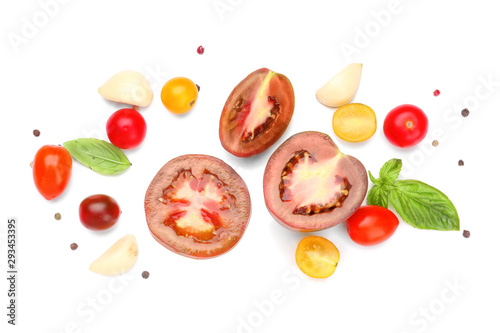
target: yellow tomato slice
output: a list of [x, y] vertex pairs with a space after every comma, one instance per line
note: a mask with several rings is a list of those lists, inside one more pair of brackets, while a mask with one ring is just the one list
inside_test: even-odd
[[343, 106], [337, 109], [333, 116], [332, 124], [335, 134], [340, 138], [346, 141], [353, 142], [361, 142], [367, 140], [375, 133], [377, 125], [376, 122], [376, 116], [373, 110], [369, 107], [360, 103], [352, 103]]
[[328, 240], [319, 236], [308, 236], [301, 240], [298, 245], [296, 252], [296, 261], [299, 268], [306, 274], [311, 277], [318, 278], [325, 278], [333, 274], [336, 269], [339, 259], [339, 252], [336, 246]]

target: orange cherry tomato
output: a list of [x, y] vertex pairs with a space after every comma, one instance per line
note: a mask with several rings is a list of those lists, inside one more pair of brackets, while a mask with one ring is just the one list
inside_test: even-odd
[[198, 95], [198, 90], [195, 83], [189, 79], [184, 77], [176, 77], [166, 82], [162, 89], [161, 94], [161, 98], [164, 105], [167, 109], [173, 113], [177, 114], [181, 114], [185, 113], [191, 109], [196, 102]]

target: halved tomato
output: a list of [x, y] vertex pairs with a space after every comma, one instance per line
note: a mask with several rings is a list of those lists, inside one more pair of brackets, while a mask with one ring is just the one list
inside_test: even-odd
[[363, 201], [367, 191], [367, 174], [363, 165], [354, 157], [341, 153], [336, 145], [329, 136], [323, 133], [310, 131], [296, 134], [289, 138], [271, 155], [264, 173], [264, 194], [266, 206], [273, 217], [284, 226], [291, 229], [301, 231], [314, 231], [328, 228], [343, 222], [354, 213]]
[[246, 185], [241, 177], [228, 165], [221, 160], [211, 156], [203, 155], [184, 155], [173, 159], [163, 166], [152, 181], [146, 193], [145, 202], [145, 209], [148, 226], [154, 238], [161, 244], [174, 252], [188, 257], [200, 259], [214, 257], [226, 252], [235, 246], [243, 234], [249, 221], [251, 210], [250, 196]]
[[226, 102], [220, 118], [219, 134], [222, 145], [227, 151], [236, 156], [247, 157], [261, 153], [272, 145], [282, 136], [289, 124], [293, 115], [294, 107], [294, 93], [292, 85], [286, 76], [272, 71], [266, 68], [262, 68], [252, 73], [234, 88]]

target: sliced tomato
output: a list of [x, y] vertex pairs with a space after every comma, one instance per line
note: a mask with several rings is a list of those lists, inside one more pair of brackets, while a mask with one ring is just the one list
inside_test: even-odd
[[367, 176], [366, 171], [362, 163], [354, 157], [341, 153], [339, 149], [329, 136], [323, 133], [310, 131], [296, 134], [285, 141], [271, 156], [265, 169], [263, 184], [265, 203], [272, 216], [281, 224], [290, 229], [301, 231], [315, 231], [331, 227], [343, 222], [356, 211], [363, 201], [367, 191]]
[[252, 73], [235, 87], [226, 102], [220, 118], [219, 134], [222, 145], [226, 150], [236, 156], [247, 157], [261, 153], [272, 145], [282, 136], [289, 124], [293, 115], [294, 107], [294, 93], [292, 85], [286, 76], [272, 71], [266, 68], [262, 68]]
[[151, 183], [146, 193], [145, 204], [146, 216], [149, 228], [154, 238], [164, 246], [176, 253], [193, 258], [207, 258], [217, 256], [230, 250], [239, 241], [249, 221], [251, 208], [249, 192], [242, 178], [229, 166], [217, 158], [205, 155], [183, 155], [170, 161], [160, 170]]

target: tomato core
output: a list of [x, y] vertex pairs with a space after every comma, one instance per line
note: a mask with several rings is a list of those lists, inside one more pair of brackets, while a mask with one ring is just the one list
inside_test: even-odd
[[234, 206], [235, 201], [235, 197], [226, 189], [226, 185], [215, 175], [207, 171], [204, 172], [199, 179], [194, 176], [190, 170], [182, 170], [169, 186], [163, 191], [163, 197], [159, 199], [162, 203], [168, 206], [170, 211], [164, 222], [165, 226], [172, 228], [178, 236], [189, 237], [198, 242], [213, 241], [213, 238], [218, 237], [225, 230], [222, 226], [222, 218], [227, 210]]

